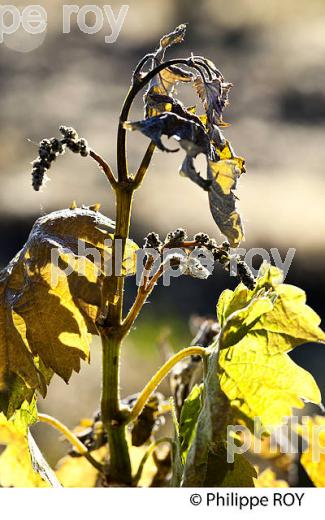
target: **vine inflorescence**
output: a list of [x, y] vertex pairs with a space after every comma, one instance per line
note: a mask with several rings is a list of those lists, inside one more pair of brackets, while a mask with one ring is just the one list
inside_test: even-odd
[[59, 130], [64, 138], [59, 139], [55, 137], [48, 139], [43, 139], [39, 145], [39, 154], [36, 160], [32, 164], [33, 167], [32, 172], [32, 185], [35, 191], [39, 191], [45, 180], [47, 171], [50, 169], [52, 164], [59, 155], [64, 155], [66, 148], [75, 153], [79, 154], [83, 157], [87, 157], [90, 153], [87, 141], [83, 138], [79, 138], [78, 133], [72, 127], [60, 126]]

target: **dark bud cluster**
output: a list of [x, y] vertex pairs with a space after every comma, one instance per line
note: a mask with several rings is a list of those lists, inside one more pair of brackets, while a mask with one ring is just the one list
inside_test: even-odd
[[52, 164], [56, 159], [56, 157], [64, 152], [64, 148], [60, 140], [56, 138], [50, 139], [44, 139], [40, 142], [39, 149], [39, 155], [37, 159], [32, 163], [33, 168], [32, 173], [32, 184], [35, 191], [39, 191], [39, 190], [43, 183], [46, 173], [50, 168]]
[[77, 153], [86, 158], [89, 154], [89, 150], [87, 141], [83, 138], [79, 138], [78, 134], [75, 129], [71, 127], [61, 126], [59, 129], [63, 137], [62, 143], [66, 145], [73, 153]]
[[209, 235], [208, 235], [205, 233], [199, 232], [201, 233], [198, 233], [194, 236], [194, 240], [199, 243], [202, 244], [206, 244], [208, 243], [210, 239]]
[[253, 290], [255, 286], [255, 279], [253, 274], [248, 266], [244, 261], [238, 259], [237, 264], [237, 275], [240, 280], [248, 289]]
[[163, 423], [164, 421], [162, 417], [158, 417], [160, 407], [163, 401], [163, 395], [157, 392], [150, 397], [143, 410], [135, 422], [131, 433], [132, 445], [137, 447], [141, 446], [147, 442], [150, 438], [153, 432], [159, 428]]
[[[77, 438], [83, 443], [89, 452], [95, 451], [96, 450], [107, 444], [107, 435], [105, 429], [101, 420], [101, 416], [100, 412], [96, 412], [89, 426], [84, 429], [80, 431], [76, 434]], [[81, 457], [82, 455], [73, 448], [68, 454], [72, 457]]]
[[50, 139], [43, 139], [39, 145], [39, 151], [37, 159], [32, 164], [33, 167], [32, 172], [32, 185], [35, 191], [39, 191], [44, 182], [47, 171], [51, 168], [52, 163], [56, 160], [57, 156], [62, 155], [65, 151], [66, 147], [75, 153], [79, 153], [83, 157], [89, 156], [89, 148], [86, 140], [79, 137], [76, 131], [70, 127], [61, 126], [60, 131], [63, 136], [63, 139], [59, 139], [54, 137]]
[[162, 245], [162, 243], [158, 234], [153, 232], [150, 232], [146, 237], [145, 239], [144, 246], [145, 249], [153, 249], [159, 251]]
[[204, 243], [205, 247], [212, 252], [215, 261], [220, 263], [221, 264], [227, 269], [229, 268], [230, 258], [230, 247], [228, 242], [224, 242], [220, 245], [219, 246], [215, 240], [216, 239], [210, 239]]
[[169, 233], [168, 234], [164, 243], [170, 246], [174, 244], [178, 245], [177, 244], [186, 240], [187, 236], [187, 234], [185, 230], [181, 228], [179, 228], [174, 231]]

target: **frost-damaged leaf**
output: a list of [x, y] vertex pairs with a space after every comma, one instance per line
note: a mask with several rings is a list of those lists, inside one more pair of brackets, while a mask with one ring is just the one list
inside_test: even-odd
[[146, 117], [150, 117], [154, 115], [155, 108], [154, 105], [154, 95], [169, 95], [173, 92], [175, 85], [179, 82], [189, 82], [193, 81], [193, 74], [185, 70], [180, 67], [174, 65], [162, 70], [152, 81], [150, 85], [149, 89], [144, 98], [145, 102], [146, 113]]
[[194, 157], [200, 153], [209, 154], [210, 146], [209, 140], [204, 130], [204, 128], [195, 122], [172, 113], [164, 113], [141, 121], [124, 123], [125, 128], [132, 131], [136, 130], [140, 131], [154, 142], [161, 151], [171, 151], [165, 147], [161, 141], [163, 134], [169, 138], [173, 137], [180, 142], [180, 144], [185, 151]]
[[[164, 112], [158, 115], [141, 121], [123, 123], [126, 129], [140, 131], [155, 143], [161, 151], [177, 151], [166, 148], [162, 141], [162, 136], [174, 137], [186, 152], [186, 156], [179, 172], [187, 177], [204, 189], [208, 190], [211, 212], [220, 230], [228, 239], [232, 246], [237, 247], [243, 238], [243, 230], [240, 216], [236, 208], [236, 199], [233, 191], [236, 187], [237, 180], [244, 171], [244, 160], [234, 156], [230, 159], [214, 160], [210, 158], [214, 153], [207, 133], [204, 127], [195, 115], [190, 114], [188, 118], [180, 104], [170, 103], [164, 96], [165, 109], [169, 103], [170, 110], [176, 110], [181, 115], [171, 112]], [[202, 152], [206, 156], [208, 162], [207, 179], [203, 178], [195, 169], [193, 159]], [[226, 143], [227, 155], [232, 153]]]
[[[306, 303], [306, 296], [304, 291], [294, 286], [281, 283], [283, 275], [280, 270], [264, 263], [260, 270], [254, 291], [250, 291], [241, 283], [234, 292], [227, 290], [220, 297], [218, 304], [218, 320], [223, 328], [221, 341], [222, 347], [236, 343], [241, 346], [249, 345], [252, 350], [266, 353], [270, 355], [289, 351], [299, 345], [309, 342], [325, 343], [325, 334], [320, 327], [320, 318]], [[256, 310], [256, 304], [252, 308], [252, 302], [263, 300], [266, 296], [272, 303], [271, 308], [262, 313], [259, 319], [252, 323], [256, 317], [253, 313], [249, 318], [250, 311]], [[226, 338], [229, 328], [231, 328], [233, 337], [232, 341]], [[249, 330], [244, 326], [248, 319], [251, 323]], [[245, 336], [240, 338], [241, 333], [245, 331]], [[239, 334], [236, 336], [236, 326]]]
[[209, 189], [210, 183], [199, 175], [195, 170], [193, 162], [193, 158], [202, 153], [208, 156], [211, 146], [208, 137], [203, 126], [194, 120], [179, 116], [177, 114], [165, 112], [161, 114], [138, 122], [128, 122], [124, 123], [124, 127], [129, 130], [138, 130], [153, 141], [160, 150], [170, 152], [179, 150], [171, 150], [166, 148], [161, 140], [162, 136], [173, 137], [178, 141], [187, 154], [180, 172], [189, 177], [196, 183], [205, 189]]
[[[180, 174], [187, 177], [209, 193], [209, 198], [211, 213], [219, 228], [233, 247], [237, 247], [244, 237], [242, 222], [236, 207], [236, 198], [234, 194], [238, 177], [245, 171], [243, 158], [235, 156], [229, 142], [224, 139], [220, 127], [228, 126], [222, 120], [222, 113], [228, 102], [228, 95], [232, 84], [225, 81], [222, 75], [213, 62], [202, 57], [193, 56], [186, 61], [187, 69], [194, 68], [196, 75], [175, 65], [162, 70], [153, 78], [144, 97], [145, 103], [145, 120], [132, 123], [128, 122], [124, 123], [124, 127], [130, 130], [139, 130], [148, 137], [163, 151], [177, 151], [167, 149], [161, 141], [162, 135], [173, 137], [179, 141], [182, 148], [187, 152], [180, 169]], [[193, 109], [186, 109], [173, 95], [174, 86], [180, 81], [193, 83], [206, 111], [205, 115], [198, 117]], [[153, 60], [151, 70], [163, 63], [166, 48], [183, 40], [186, 27], [181, 25], [173, 32], [163, 37], [156, 52], [147, 56], [143, 63]], [[202, 177], [195, 167], [194, 160], [200, 152], [204, 154], [207, 160], [207, 171], [206, 178]]]
[[300, 462], [306, 471], [309, 477], [315, 486], [325, 488], [325, 418], [321, 416], [315, 416], [304, 420], [303, 424], [298, 426], [298, 432], [307, 442], [307, 446], [303, 451]]
[[[167, 95], [172, 93], [176, 84], [179, 82], [191, 82], [194, 78], [193, 73], [178, 66], [173, 65], [159, 72], [150, 83], [148, 90], [144, 97], [145, 103], [145, 109], [146, 117], [152, 117], [158, 113], [154, 105], [153, 96], [158, 94]], [[166, 49], [172, 45], [180, 43], [184, 40], [187, 25], [183, 24], [179, 26], [172, 32], [166, 35], [161, 38], [159, 48], [154, 52], [152, 61], [154, 67], [155, 67], [164, 61], [165, 53]]]
[[[98, 281], [103, 275], [104, 262], [109, 261], [111, 256], [111, 241], [114, 228], [112, 221], [97, 212], [79, 208], [52, 213], [37, 220], [27, 242], [22, 250], [0, 274], [0, 401], [3, 411], [10, 415], [21, 403], [23, 399], [31, 399], [32, 395], [31, 390], [37, 390], [44, 396], [53, 370], [67, 382], [73, 371], [80, 371], [80, 359], [88, 360], [91, 334], [96, 333], [95, 322], [100, 301], [100, 285]], [[126, 254], [129, 258], [128, 267], [123, 266], [127, 273], [133, 272], [135, 262], [135, 244], [129, 241]], [[98, 266], [94, 262], [93, 254], [98, 255]]]
[[228, 97], [230, 89], [233, 85], [230, 83], [224, 82], [223, 78], [218, 77], [210, 81], [203, 82], [202, 78], [198, 77], [194, 82], [194, 86], [199, 96], [203, 103], [210, 124], [220, 126], [223, 124], [222, 115], [223, 110], [228, 104]]
[[231, 404], [250, 419], [259, 417], [263, 426], [270, 429], [282, 423], [283, 419], [290, 416], [293, 408], [303, 408], [305, 401], [321, 404], [321, 397], [319, 389], [312, 375], [294, 363], [287, 354], [278, 353], [272, 356], [253, 350], [248, 343], [242, 345], [238, 345], [220, 351], [219, 366], [219, 377], [222, 390], [228, 398]]
[[174, 31], [163, 36], [160, 41], [160, 49], [162, 50], [167, 48], [175, 44], [177, 44], [183, 42], [185, 36], [186, 30], [186, 24], [182, 24], [178, 26], [177, 26]]
[[238, 179], [245, 169], [240, 167], [237, 160], [233, 159], [226, 159], [218, 161], [208, 160], [208, 179], [211, 180], [211, 186], [209, 192], [209, 199], [211, 212], [214, 219], [220, 230], [227, 238], [232, 247], [237, 247], [243, 239], [244, 235], [241, 219], [236, 207], [236, 198], [233, 192], [236, 188]]

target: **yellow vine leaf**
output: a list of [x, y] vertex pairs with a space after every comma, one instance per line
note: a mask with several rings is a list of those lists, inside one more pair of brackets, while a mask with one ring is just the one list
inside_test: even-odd
[[220, 369], [219, 373], [221, 388], [228, 398], [231, 404], [247, 417], [253, 420], [258, 417], [265, 428], [270, 429], [282, 423], [283, 419], [290, 416], [293, 408], [303, 408], [305, 400], [317, 404], [321, 404], [321, 395], [318, 387], [312, 375], [294, 363], [287, 354], [279, 353], [271, 356], [262, 352], [258, 352], [250, 348], [248, 343], [241, 346], [237, 345], [220, 351], [219, 363]]
[[219, 375], [221, 387], [233, 406], [249, 420], [259, 417], [264, 427], [271, 429], [292, 414], [292, 408], [302, 408], [306, 400], [320, 405], [321, 397], [317, 384], [311, 375], [293, 362], [286, 353], [293, 348], [308, 341], [325, 342], [325, 333], [319, 328], [320, 318], [306, 303], [305, 293], [299, 288], [282, 283], [282, 272], [276, 268], [263, 263], [254, 290], [249, 290], [242, 283], [233, 291], [227, 290], [222, 293], [217, 306], [218, 319], [221, 326], [220, 338]]
[[273, 307], [272, 300], [265, 296], [261, 296], [257, 297], [253, 297], [249, 303], [243, 307], [231, 314], [224, 324], [222, 328], [219, 341], [220, 343], [220, 348], [230, 347], [235, 344], [238, 344], [242, 338], [246, 338], [249, 332], [251, 332], [256, 323], [260, 321], [263, 315], [272, 311]]
[[[55, 474], [63, 487], [72, 488], [91, 488], [100, 486], [100, 472], [95, 468], [83, 457], [77, 457], [65, 456], [58, 462]], [[138, 487], [150, 487], [153, 479], [157, 472], [157, 467], [153, 460], [152, 455], [150, 455], [144, 466], [140, 481], [138, 483]], [[127, 438], [129, 447], [132, 470], [132, 474], [135, 475], [141, 461], [149, 446], [133, 447], [129, 434]], [[99, 463], [104, 463], [107, 458], [107, 446], [103, 446], [97, 450], [92, 451], [91, 454]]]
[[270, 468], [266, 468], [266, 469], [259, 473], [259, 471], [256, 479], [254, 479], [255, 481], [255, 487], [260, 488], [285, 488], [289, 487], [289, 485], [287, 481], [280, 479], [276, 479], [276, 475], [272, 469]]
[[[101, 300], [99, 280], [105, 275], [104, 268], [111, 260], [111, 247], [114, 229], [113, 222], [99, 213], [84, 207], [54, 212], [37, 220], [24, 247], [0, 274], [0, 410], [7, 414], [20, 406], [23, 400], [32, 396], [31, 390], [38, 390], [42, 395], [46, 395], [46, 387], [53, 372], [62, 377], [66, 382], [70, 379], [72, 372], [80, 370], [80, 359], [89, 360], [89, 348], [92, 334], [97, 333], [95, 322]], [[133, 274], [135, 266], [135, 253], [137, 246], [129, 240], [127, 247], [122, 270], [123, 274]], [[14, 402], [10, 401], [16, 384], [16, 394]]]
[[316, 487], [325, 487], [325, 417], [319, 416], [312, 417], [309, 417], [307, 422], [302, 425], [298, 425], [298, 433], [307, 441], [308, 445], [306, 449], [302, 453], [300, 461], [310, 478]]
[[[68, 455], [63, 458], [59, 461], [55, 472], [56, 476], [62, 485], [63, 487], [72, 488], [91, 488], [95, 487], [100, 476], [99, 471], [94, 467], [83, 457], [72, 457]], [[97, 450], [96, 450], [91, 453], [94, 459], [102, 463], [107, 455], [107, 447], [103, 447]]]
[[[217, 308], [218, 319], [223, 329], [221, 335], [222, 346], [230, 346], [236, 342], [236, 327], [239, 333], [242, 326], [247, 333], [241, 340], [236, 345], [244, 347], [249, 344], [250, 349], [260, 352], [262, 351], [271, 355], [292, 350], [296, 346], [309, 342], [325, 343], [325, 334], [320, 327], [320, 318], [306, 303], [306, 295], [303, 290], [292, 285], [281, 283], [283, 276], [280, 270], [269, 265], [263, 264], [260, 270], [255, 290], [251, 291], [241, 284], [233, 291], [227, 290], [223, 292], [219, 300]], [[254, 322], [255, 317], [253, 313], [258, 306], [262, 309], [262, 302], [269, 300], [269, 311], [265, 302], [265, 312], [261, 312], [259, 318]], [[245, 321], [249, 320], [251, 325], [248, 330]]]
[[0, 413], [0, 446], [6, 446], [0, 457], [0, 487], [16, 487], [20, 488], [57, 486], [59, 484], [56, 480], [54, 475], [46, 462], [42, 457], [35, 442], [32, 438], [28, 430], [29, 425], [37, 421], [37, 412], [35, 400], [30, 404], [25, 401], [20, 409], [15, 412], [12, 418], [8, 420], [3, 413]]

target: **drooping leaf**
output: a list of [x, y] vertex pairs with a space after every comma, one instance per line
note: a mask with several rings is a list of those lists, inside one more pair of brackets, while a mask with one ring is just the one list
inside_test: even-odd
[[[101, 214], [90, 210], [77, 208], [52, 213], [37, 220], [26, 244], [6, 268], [0, 274], [0, 396], [1, 410], [10, 416], [23, 400], [32, 398], [31, 390], [37, 390], [44, 396], [53, 370], [67, 382], [73, 371], [80, 371], [80, 359], [88, 360], [91, 335], [97, 332], [95, 325], [100, 299], [100, 278], [104, 276], [111, 257], [111, 241], [114, 229], [113, 223]], [[123, 268], [126, 274], [134, 271], [136, 245], [130, 241], [127, 246], [126, 256]]]
[[186, 30], [186, 24], [182, 24], [178, 26], [177, 26], [174, 31], [163, 36], [160, 40], [160, 49], [165, 49], [175, 44], [178, 44], [183, 42], [185, 36]]
[[279, 353], [272, 356], [252, 349], [248, 342], [239, 346], [239, 344], [220, 351], [219, 366], [219, 375], [221, 387], [231, 404], [250, 419], [259, 418], [264, 427], [271, 429], [281, 423], [285, 417], [289, 417], [292, 413], [292, 408], [303, 408], [304, 404], [303, 400], [318, 404], [322, 403], [319, 389], [312, 375], [294, 363], [287, 354]]
[[177, 115], [173, 113], [163, 113], [163, 114], [149, 118], [145, 120], [134, 122], [125, 122], [124, 127], [129, 130], [138, 130], [153, 141], [161, 151], [171, 151], [165, 147], [161, 141], [163, 134], [169, 138], [173, 137], [178, 140], [183, 149], [192, 156], [195, 156], [199, 153], [208, 153], [210, 146], [208, 138], [202, 126], [193, 121]]
[[179, 429], [179, 437], [182, 461], [184, 465], [185, 464], [188, 451], [195, 435], [197, 422], [199, 414], [201, 409], [202, 403], [202, 396], [203, 386], [195, 385], [189, 395], [185, 400], [182, 409], [180, 418]]
[[165, 147], [161, 140], [162, 136], [172, 137], [177, 140], [186, 153], [186, 156], [179, 172], [188, 177], [194, 182], [204, 189], [209, 190], [210, 182], [203, 178], [195, 169], [193, 161], [194, 157], [201, 153], [208, 155], [210, 148], [210, 144], [209, 139], [204, 129], [204, 127], [191, 118], [189, 119], [170, 112], [165, 112], [161, 114], [142, 121], [132, 123], [127, 121], [124, 125], [125, 128], [131, 130], [139, 130], [154, 142], [161, 151], [174, 152], [178, 150], [171, 150]]
[[175, 85], [179, 82], [189, 82], [193, 81], [193, 74], [178, 66], [173, 65], [160, 71], [150, 84], [149, 89], [145, 97], [146, 117], [151, 117], [154, 115], [153, 96], [156, 95], [169, 95], [173, 92]]
[[238, 166], [238, 162], [234, 159], [226, 159], [217, 161], [208, 160], [208, 179], [211, 180], [211, 186], [209, 192], [209, 199], [211, 212], [214, 219], [220, 230], [227, 238], [232, 247], [237, 247], [243, 239], [244, 235], [241, 219], [236, 207], [236, 198], [233, 192], [236, 188], [238, 179], [244, 170]]
[[204, 105], [209, 122], [216, 125], [222, 125], [222, 114], [224, 109], [228, 104], [228, 97], [230, 89], [233, 85], [224, 81], [222, 77], [217, 77], [209, 81], [205, 81], [199, 76], [194, 82], [194, 86], [198, 94]]
[[[190, 82], [194, 80], [193, 73], [190, 71], [175, 65], [172, 65], [160, 71], [151, 81], [144, 97], [145, 105], [145, 113], [146, 117], [151, 117], [159, 114], [169, 109], [166, 106], [166, 110], [162, 110], [161, 103], [156, 104], [157, 98], [155, 101], [156, 96], [171, 96], [175, 86], [179, 82]], [[184, 38], [186, 30], [186, 25], [183, 24], [179, 26], [172, 32], [162, 37], [158, 48], [153, 55], [152, 62], [153, 66], [155, 67], [164, 61], [165, 53], [166, 49], [171, 46], [182, 42]]]

